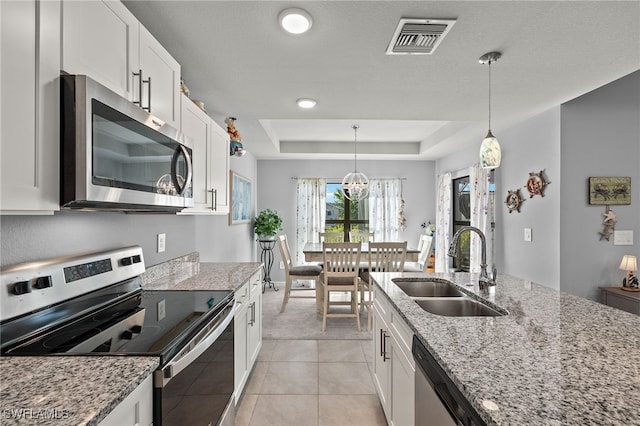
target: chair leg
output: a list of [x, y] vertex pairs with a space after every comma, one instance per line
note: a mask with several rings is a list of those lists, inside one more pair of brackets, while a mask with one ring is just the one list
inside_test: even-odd
[[355, 289], [352, 293], [352, 301], [353, 311], [355, 314], [358, 332], [362, 331], [361, 330], [358, 299], [358, 290], [357, 285]]
[[283, 297], [283, 301], [280, 312], [282, 313], [285, 311], [285, 307], [288, 302], [290, 294], [291, 288], [291, 279], [288, 275], [286, 278], [285, 288]]
[[323, 302], [323, 317], [322, 328], [322, 332], [325, 332], [326, 328], [326, 323], [328, 308], [329, 294], [328, 287], [327, 285], [323, 285], [323, 293], [324, 297]]

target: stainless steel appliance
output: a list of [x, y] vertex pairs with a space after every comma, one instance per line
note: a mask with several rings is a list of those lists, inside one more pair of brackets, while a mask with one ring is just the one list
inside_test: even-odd
[[82, 75], [61, 75], [61, 202], [62, 208], [75, 209], [104, 209], [130, 211], [177, 211], [193, 206], [192, 185], [192, 145], [185, 136], [145, 110], [87, 77]]
[[93, 355], [138, 356], [159, 357], [160, 367], [154, 372], [153, 425], [186, 425], [233, 424], [234, 354], [233, 318], [235, 313], [235, 299], [232, 291], [147, 291], [142, 289], [140, 276], [145, 270], [142, 248], [134, 246], [125, 248], [46, 260], [7, 267], [0, 271], [0, 346], [2, 356], [48, 355], [53, 356]]
[[415, 422], [417, 426], [430, 426], [435, 425], [442, 426], [455, 425], [474, 426], [487, 426], [475, 410], [453, 383], [419, 339], [414, 334], [412, 348], [413, 355], [417, 366], [415, 380]]

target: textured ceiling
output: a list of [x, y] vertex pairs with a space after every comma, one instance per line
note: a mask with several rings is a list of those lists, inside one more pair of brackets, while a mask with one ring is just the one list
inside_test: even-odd
[[[477, 63], [480, 56], [491, 51], [502, 51], [503, 57], [492, 66], [492, 128], [499, 139], [501, 128], [574, 98], [640, 68], [640, 1], [601, 1], [595, 2], [571, 1], [467, 1], [307, 1], [291, 2], [269, 1], [165, 1], [127, 1], [123, 2], [182, 65], [182, 74], [193, 98], [203, 100], [209, 113], [222, 127], [224, 116], [235, 116], [246, 148], [258, 158], [342, 158], [353, 151], [354, 133], [350, 124], [359, 124], [358, 145], [359, 157], [385, 159], [434, 159], [468, 146], [475, 139], [479, 142], [486, 134], [488, 115], [488, 66]], [[384, 55], [399, 19], [404, 18], [456, 18], [456, 23], [433, 55]], [[313, 28], [306, 34], [294, 36], [278, 28], [278, 12], [292, 6], [302, 7], [313, 16]], [[319, 104], [312, 110], [300, 110], [294, 102], [301, 97], [315, 98]]]

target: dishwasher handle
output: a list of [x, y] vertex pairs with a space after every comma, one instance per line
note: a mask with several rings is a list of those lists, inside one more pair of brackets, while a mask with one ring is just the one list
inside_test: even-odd
[[154, 374], [154, 386], [158, 388], [162, 388], [174, 377], [187, 367], [208, 349], [222, 334], [233, 319], [236, 311], [236, 306], [235, 299], [232, 299], [203, 329], [202, 331], [186, 344], [184, 349], [180, 352], [161, 369], [157, 370]]

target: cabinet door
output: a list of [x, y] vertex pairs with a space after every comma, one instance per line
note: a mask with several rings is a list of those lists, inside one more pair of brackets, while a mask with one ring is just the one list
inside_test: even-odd
[[236, 290], [236, 300], [238, 307], [234, 319], [234, 382], [235, 404], [237, 405], [241, 394], [248, 377], [247, 336], [248, 312], [249, 301], [248, 292], [248, 287], [245, 283], [240, 289]]
[[153, 422], [153, 412], [152, 407], [153, 393], [152, 376], [149, 376], [137, 387], [104, 419], [99, 424], [99, 426], [128, 425], [134, 426], [141, 425], [151, 425]]
[[0, 209], [3, 214], [49, 214], [59, 209], [59, 94], [60, 52], [60, 1], [0, 1], [1, 28], [1, 81], [0, 150], [1, 188]]
[[[229, 158], [230, 140], [227, 132], [215, 123], [213, 123], [211, 129], [211, 165], [210, 169], [211, 181], [211, 188], [216, 191], [215, 204], [217, 213], [224, 214], [229, 213]], [[209, 197], [213, 193], [208, 193]]]
[[85, 1], [64, 0], [63, 5], [63, 13], [62, 70], [72, 74], [85, 74], [129, 100], [133, 100], [132, 84], [133, 72], [138, 72], [138, 21], [120, 1], [95, 0]]
[[[158, 117], [174, 128], [178, 129], [180, 125], [180, 65], [168, 52], [151, 34], [144, 26], [139, 25], [139, 50], [140, 68], [142, 72], [142, 81], [151, 78], [150, 84], [142, 83], [142, 107], [150, 107], [151, 114]], [[134, 93], [141, 81], [133, 81]], [[135, 94], [133, 100], [138, 100]]]
[[414, 425], [415, 413], [415, 370], [411, 360], [407, 359], [407, 355], [401, 348], [403, 345], [392, 336], [389, 340], [391, 363], [391, 424], [397, 426]]
[[373, 379], [386, 419], [390, 423], [391, 418], [390, 403], [391, 363], [389, 357], [389, 339], [388, 328], [376, 306], [374, 304], [373, 313], [373, 326], [374, 348]]
[[251, 303], [252, 315], [249, 322], [248, 337], [248, 369], [251, 371], [260, 351], [262, 344], [262, 302], [261, 279], [260, 273], [256, 273], [250, 280]]
[[182, 210], [179, 214], [210, 214], [213, 212], [210, 189], [210, 163], [211, 153], [210, 140], [212, 120], [185, 95], [181, 94], [181, 131], [190, 138], [192, 144], [193, 186], [194, 207]]

